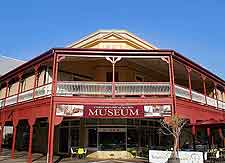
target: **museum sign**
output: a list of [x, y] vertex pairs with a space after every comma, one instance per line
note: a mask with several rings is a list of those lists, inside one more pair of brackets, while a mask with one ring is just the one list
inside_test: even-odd
[[57, 105], [56, 115], [59, 116], [81, 117], [88, 118], [142, 118], [161, 117], [170, 116], [171, 114], [171, 106], [169, 105], [73, 105], [65, 104], [63, 105]]

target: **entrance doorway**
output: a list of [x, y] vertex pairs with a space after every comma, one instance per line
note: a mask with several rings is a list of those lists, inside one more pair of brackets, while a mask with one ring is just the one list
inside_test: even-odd
[[126, 150], [127, 138], [127, 133], [125, 128], [98, 128], [98, 150], [101, 151], [121, 151]]
[[68, 128], [60, 128], [59, 141], [59, 152], [62, 153], [67, 153], [68, 151], [68, 140], [69, 132]]

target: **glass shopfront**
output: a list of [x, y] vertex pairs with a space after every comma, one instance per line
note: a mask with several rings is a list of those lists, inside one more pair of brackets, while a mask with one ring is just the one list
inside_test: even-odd
[[59, 150], [61, 153], [65, 153], [69, 152], [70, 148], [73, 147], [82, 146], [88, 148], [89, 151], [120, 151], [134, 149], [141, 150], [145, 148], [160, 149], [165, 148], [169, 148], [171, 142], [169, 138], [159, 132], [160, 123], [160, 119], [122, 119], [116, 118], [118, 119], [65, 119], [59, 127]]

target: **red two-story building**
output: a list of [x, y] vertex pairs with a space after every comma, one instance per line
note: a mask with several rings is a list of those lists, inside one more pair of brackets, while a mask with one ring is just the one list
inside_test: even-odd
[[[161, 119], [176, 114], [189, 121], [181, 137], [180, 148], [188, 141], [194, 151], [200, 145], [209, 147], [213, 145], [224, 146], [224, 133], [223, 129], [225, 117], [225, 96], [224, 92], [225, 81], [204, 68], [173, 50], [160, 49], [124, 30], [100, 30], [64, 48], [54, 48], [27, 62], [15, 69], [0, 77], [0, 130], [0, 145], [11, 145], [13, 159], [15, 150], [28, 150], [28, 162], [32, 162], [32, 152], [38, 152], [47, 153], [48, 162], [52, 162], [53, 154], [64, 154], [69, 153], [71, 147], [82, 146], [87, 148], [88, 152], [103, 151], [128, 151], [135, 148], [140, 155], [144, 149], [163, 149], [170, 148], [171, 142], [168, 136], [162, 135], [159, 131]], [[13, 127], [12, 143], [3, 140], [4, 130], [8, 125]]]

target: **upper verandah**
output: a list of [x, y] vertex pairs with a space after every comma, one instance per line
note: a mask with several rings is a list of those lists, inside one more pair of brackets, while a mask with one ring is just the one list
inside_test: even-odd
[[[214, 83], [222, 85], [224, 88], [225, 84], [225, 81], [209, 71], [173, 50], [167, 50], [159, 49], [153, 45], [136, 36], [131, 33], [124, 30], [101, 30], [87, 36], [84, 38], [72, 44], [65, 48], [56, 48], [52, 49], [41, 55], [29, 61], [21, 66], [6, 74], [0, 77], [1, 85], [5, 83], [5, 81], [9, 81], [14, 78], [21, 74], [24, 74], [24, 72], [33, 67], [33, 74], [34, 72], [34, 67], [39, 64], [46, 62], [43, 64], [50, 64], [51, 68], [53, 65], [53, 55], [56, 54], [62, 56], [79, 56], [92, 57], [96, 56], [100, 57], [113, 56], [122, 56], [131, 57], [144, 58], [166, 56], [171, 56], [174, 60], [174, 64], [176, 68], [176, 62], [183, 64], [185, 68], [189, 68], [197, 72], [202, 76], [206, 77], [213, 81]], [[48, 62], [44, 61], [49, 58]], [[181, 72], [176, 74], [182, 75]], [[178, 69], [180, 68], [178, 65]]]

